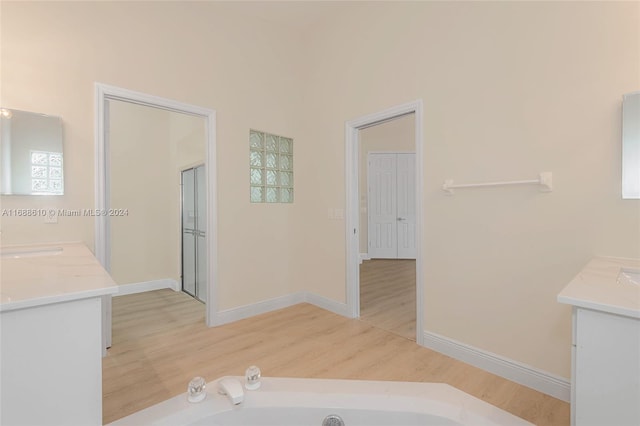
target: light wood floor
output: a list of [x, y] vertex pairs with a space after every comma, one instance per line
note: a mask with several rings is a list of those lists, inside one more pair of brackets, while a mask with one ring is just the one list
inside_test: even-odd
[[103, 360], [103, 421], [107, 423], [184, 392], [189, 379], [199, 375], [211, 380], [224, 375], [243, 375], [246, 366], [257, 364], [265, 376], [440, 382], [447, 383], [538, 425], [569, 425], [569, 405], [563, 402], [417, 345], [411, 341], [362, 321], [345, 318], [308, 304], [303, 304], [214, 328], [207, 328], [204, 323], [204, 306], [187, 295], [169, 290], [115, 297], [113, 305], [113, 346]]
[[368, 322], [377, 327], [394, 333], [414, 341], [416, 337], [416, 264], [416, 260], [388, 259], [371, 259], [363, 262], [360, 266], [360, 319]]

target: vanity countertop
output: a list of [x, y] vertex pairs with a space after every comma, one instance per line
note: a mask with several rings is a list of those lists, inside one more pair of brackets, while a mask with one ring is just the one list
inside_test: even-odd
[[0, 269], [0, 311], [8, 311], [117, 293], [118, 288], [112, 278], [103, 268], [90, 250], [82, 243], [60, 243], [36, 244], [25, 246], [5, 246], [1, 248]]
[[558, 302], [576, 306], [640, 319], [640, 285], [618, 279], [622, 268], [640, 269], [640, 259], [632, 259], [601, 257], [594, 257], [569, 284], [559, 293], [557, 298]]

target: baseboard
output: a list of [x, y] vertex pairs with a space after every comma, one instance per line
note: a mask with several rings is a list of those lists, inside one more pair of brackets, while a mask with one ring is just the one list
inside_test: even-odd
[[370, 257], [368, 253], [360, 253], [359, 256], [359, 262], [360, 264], [363, 263], [364, 260], [370, 260]]
[[509, 380], [567, 402], [570, 402], [570, 380], [536, 369], [532, 367], [471, 346], [437, 334], [424, 331], [424, 346], [431, 349]]
[[314, 293], [305, 292], [305, 301], [318, 307], [324, 309], [342, 316], [349, 317], [349, 312], [347, 304], [336, 301]]
[[134, 283], [119, 285], [118, 293], [114, 294], [114, 296], [120, 296], [156, 290], [168, 288], [176, 291], [180, 291], [180, 284], [176, 280], [172, 279], [161, 279], [157, 280]]
[[305, 292], [298, 292], [251, 304], [225, 310], [218, 312], [214, 324], [217, 325], [221, 325], [233, 322], [276, 310], [286, 308], [305, 301]]
[[286, 308], [304, 302], [312, 304], [318, 307], [335, 313], [343, 316], [348, 317], [348, 312], [347, 305], [313, 293], [301, 291], [267, 300], [221, 311], [217, 313], [214, 323], [216, 325], [226, 324], [276, 310]]

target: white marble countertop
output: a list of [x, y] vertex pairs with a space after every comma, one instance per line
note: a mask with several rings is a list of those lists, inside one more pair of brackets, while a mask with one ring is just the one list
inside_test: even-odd
[[0, 267], [0, 311], [7, 311], [112, 294], [118, 291], [117, 285], [96, 259], [93, 254], [83, 243], [54, 243], [19, 246], [5, 246], [1, 248]]
[[623, 268], [640, 269], [640, 259], [632, 259], [601, 257], [596, 257], [591, 260], [569, 284], [559, 293], [557, 298], [558, 302], [595, 310], [636, 318], [640, 318], [640, 285], [618, 279], [620, 272]]

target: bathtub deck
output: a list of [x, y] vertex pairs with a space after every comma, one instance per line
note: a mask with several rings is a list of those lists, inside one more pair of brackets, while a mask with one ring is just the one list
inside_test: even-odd
[[103, 421], [107, 423], [186, 391], [186, 382], [198, 374], [209, 380], [226, 375], [243, 375], [247, 366], [256, 363], [266, 376], [439, 382], [447, 383], [538, 425], [569, 425], [569, 404], [419, 346], [414, 342], [361, 321], [348, 319], [307, 304], [302, 304], [216, 328], [207, 328], [204, 323], [204, 305], [185, 295], [167, 289], [152, 292], [116, 297], [113, 304], [113, 346], [103, 360]]

